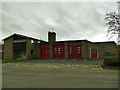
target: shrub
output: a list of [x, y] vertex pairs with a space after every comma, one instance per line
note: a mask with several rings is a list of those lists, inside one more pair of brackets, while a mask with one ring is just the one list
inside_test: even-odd
[[105, 66], [120, 66], [120, 60], [117, 59], [119, 58], [113, 57], [106, 57], [108, 58], [104, 58], [104, 62], [103, 62]]

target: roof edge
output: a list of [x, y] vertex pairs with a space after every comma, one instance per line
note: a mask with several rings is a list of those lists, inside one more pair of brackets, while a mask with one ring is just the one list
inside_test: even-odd
[[22, 37], [30, 38], [31, 39], [39, 41], [43, 41], [47, 42], [47, 41], [39, 39], [38, 39], [31, 37], [20, 34], [15, 33], [1, 40], [4, 41], [7, 39], [9, 39], [9, 38], [14, 36], [15, 35]]

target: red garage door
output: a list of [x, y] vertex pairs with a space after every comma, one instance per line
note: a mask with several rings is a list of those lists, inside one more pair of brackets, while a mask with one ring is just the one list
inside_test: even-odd
[[68, 49], [69, 58], [81, 58], [82, 57], [81, 46], [82, 45], [70, 45], [69, 44]]
[[40, 58], [50, 58], [50, 47], [48, 46], [40, 46]]
[[64, 47], [64, 45], [54, 45], [53, 50], [53, 57], [56, 58], [65, 58]]

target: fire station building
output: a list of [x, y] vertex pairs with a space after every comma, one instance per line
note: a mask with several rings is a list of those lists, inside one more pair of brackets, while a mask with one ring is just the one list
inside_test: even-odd
[[48, 42], [46, 41], [33, 38], [22, 35], [16, 34], [14, 34], [4, 39], [3, 38], [4, 44], [4, 50], [3, 59], [11, 59], [9, 60], [16, 59], [22, 59], [26, 60], [31, 59], [50, 58], [63, 58], [70, 59], [74, 58], [87, 59], [101, 59], [105, 57], [111, 56], [115, 56], [117, 53], [117, 46], [115, 42], [114, 41], [100, 42], [93, 42], [86, 40], [74, 40], [60, 41], [56, 41], [56, 33], [54, 32], [50, 32], [49, 30], [48, 35]]

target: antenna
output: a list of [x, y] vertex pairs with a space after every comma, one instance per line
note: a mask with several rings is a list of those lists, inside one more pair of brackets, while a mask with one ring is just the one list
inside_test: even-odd
[[52, 31], [53, 33], [53, 29], [52, 27]]

